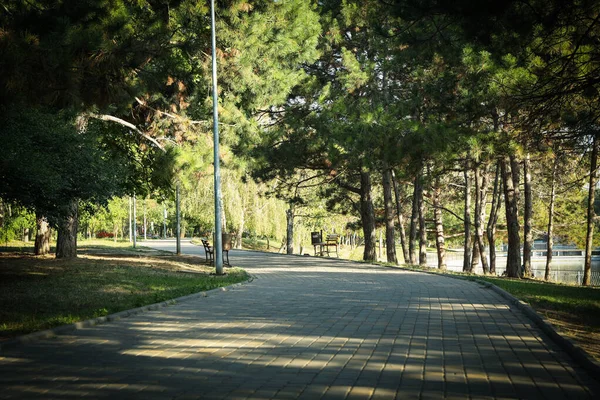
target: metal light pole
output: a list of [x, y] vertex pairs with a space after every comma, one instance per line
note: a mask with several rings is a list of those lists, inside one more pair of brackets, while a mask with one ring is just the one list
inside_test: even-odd
[[222, 241], [222, 237], [220, 195], [220, 173], [219, 150], [218, 115], [217, 69], [216, 56], [215, 12], [214, 0], [211, 0], [211, 28], [212, 50], [212, 73], [213, 95], [213, 122], [214, 144], [214, 185], [215, 207], [215, 227], [214, 250], [215, 271], [217, 275], [223, 275]]
[[132, 199], [130, 195], [129, 200], [129, 238], [129, 242], [132, 243], [132, 204]]
[[137, 240], [137, 234], [136, 215], [136, 197], [134, 193], [133, 200], [133, 248], [136, 248]]
[[167, 213], [166, 204], [163, 204], [163, 239], [166, 239], [167, 237], [167, 219], [168, 215]]
[[181, 255], [181, 235], [180, 212], [180, 184], [181, 183], [177, 182], [176, 187], [176, 253], [177, 255]]

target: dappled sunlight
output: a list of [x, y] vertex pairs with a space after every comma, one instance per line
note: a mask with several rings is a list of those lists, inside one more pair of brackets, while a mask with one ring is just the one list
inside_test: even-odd
[[[413, 272], [326, 261], [316, 259], [275, 257], [249, 271], [258, 278], [249, 284], [212, 293], [180, 304], [82, 330], [59, 341], [47, 340], [23, 349], [7, 350], [6, 356], [25, 361], [2, 362], [0, 366], [0, 382], [7, 382], [20, 373], [32, 376], [35, 388], [53, 390], [58, 375], [66, 390], [79, 394], [81, 390], [104, 396], [131, 397], [176, 397], [186, 393], [218, 398], [255, 398], [298, 397], [301, 393], [309, 398], [356, 396], [360, 398], [419, 397], [421, 393], [435, 393], [442, 397], [497, 397], [547, 398], [549, 394], [568, 392], [573, 397], [589, 397], [581, 382], [585, 379], [569, 367], [570, 361], [533, 327], [531, 322], [507, 304], [494, 292], [474, 283]], [[24, 389], [11, 386], [12, 394], [24, 394]], [[297, 259], [300, 263], [281, 264], [280, 260]]]

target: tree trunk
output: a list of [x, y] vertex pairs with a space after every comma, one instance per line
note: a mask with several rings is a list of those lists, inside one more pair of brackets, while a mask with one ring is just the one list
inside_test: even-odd
[[384, 203], [385, 210], [386, 242], [386, 255], [388, 263], [398, 264], [396, 253], [395, 231], [394, 220], [394, 207], [392, 197], [392, 175], [390, 169], [386, 168], [383, 173], [383, 181]]
[[475, 237], [473, 243], [473, 250], [471, 262], [471, 271], [476, 271], [479, 264], [480, 258], [480, 251], [478, 233], [480, 229], [480, 221], [479, 217], [481, 210], [481, 199], [480, 195], [481, 189], [481, 173], [480, 166], [474, 163], [474, 171], [475, 193], [475, 205], [473, 222], [475, 233]]
[[530, 154], [527, 153], [523, 164], [524, 180], [524, 225], [523, 263], [524, 269], [523, 273], [525, 277], [532, 277], [531, 264], [531, 259], [533, 247], [532, 217], [533, 213], [533, 206], [531, 180], [531, 167]]
[[582, 284], [588, 287], [591, 283], [591, 259], [593, 244], [593, 239], [595, 219], [594, 203], [595, 201], [595, 191], [597, 182], [598, 156], [600, 144], [600, 133], [596, 133], [593, 140], [591, 158], [589, 184], [587, 221], [587, 226], [586, 245], [585, 258], [584, 275]]
[[360, 175], [361, 177], [360, 198], [361, 214], [361, 220], [363, 229], [365, 244], [363, 259], [365, 261], [376, 261], [376, 251], [375, 244], [376, 240], [374, 207], [373, 206], [371, 190], [371, 179], [368, 171], [361, 171]]
[[378, 247], [378, 261], [382, 260], [383, 258], [383, 253], [382, 255], [383, 249], [383, 235], [381, 230], [379, 230]]
[[443, 270], [447, 269], [446, 260], [445, 245], [445, 241], [443, 223], [443, 217], [441, 207], [441, 195], [442, 189], [440, 183], [439, 177], [437, 177], [435, 182], [435, 186], [433, 190], [434, 217], [436, 234], [436, 244], [438, 263], [438, 269]]
[[475, 220], [476, 242], [476, 246], [478, 250], [479, 259], [481, 260], [483, 272], [485, 275], [489, 274], [489, 266], [487, 256], [485, 249], [484, 234], [483, 228], [485, 225], [488, 184], [488, 178], [489, 168], [487, 164], [476, 169], [476, 211]]
[[511, 158], [505, 157], [502, 162], [502, 172], [503, 180], [507, 227], [508, 235], [508, 249], [506, 273], [508, 277], [519, 277], [519, 272], [521, 264], [520, 247], [520, 228], [518, 218], [518, 190], [514, 186], [513, 176], [514, 172], [511, 167]]
[[423, 198], [423, 186], [421, 183], [420, 187], [421, 189], [418, 201], [418, 205], [419, 215], [418, 213], [419, 221], [419, 238], [420, 236], [419, 245], [419, 265], [423, 267], [427, 265], [427, 234], [425, 220], [425, 208]]
[[29, 242], [29, 232], [30, 232], [29, 228], [23, 228], [22, 235], [22, 241], [26, 243]]
[[409, 254], [405, 229], [404, 224], [404, 219], [402, 211], [402, 205], [400, 197], [400, 192], [398, 183], [395, 177], [394, 171], [392, 169], [391, 174], [394, 189], [396, 205], [396, 212], [398, 221], [398, 225], [400, 230], [400, 235], [401, 245], [403, 254], [404, 264], [409, 260]]
[[469, 175], [470, 163], [467, 159], [463, 172], [465, 181], [464, 198], [464, 246], [463, 269], [464, 272], [472, 272], [471, 255], [472, 244], [471, 237], [471, 180]]
[[548, 282], [550, 279], [550, 274], [552, 265], [553, 253], [553, 239], [554, 217], [554, 212], [556, 192], [556, 177], [558, 166], [559, 157], [556, 153], [553, 167], [551, 181], [551, 189], [548, 210], [547, 242], [547, 252], [545, 272], [544, 279]]
[[68, 206], [68, 214], [58, 223], [58, 235], [56, 251], [56, 258], [61, 259], [77, 258], [77, 238], [78, 216], [78, 200], [71, 200]]
[[35, 255], [47, 255], [50, 251], [50, 245], [51, 231], [46, 217], [42, 215], [36, 214], [36, 225], [37, 229], [35, 242], [34, 249]]
[[412, 205], [412, 211], [410, 224], [409, 237], [409, 260], [410, 264], [415, 265], [417, 262], [418, 257], [417, 252], [417, 226], [419, 222], [419, 198], [422, 192], [421, 177], [420, 171], [415, 177], [414, 183]]
[[495, 238], [497, 222], [501, 205], [502, 196], [501, 170], [500, 162], [497, 162], [492, 200], [492, 207], [491, 209], [487, 227], [487, 236], [490, 255], [490, 274], [496, 275], [496, 257]]
[[285, 238], [283, 238], [279, 249], [277, 253], [280, 254], [280, 253], [283, 254], [283, 251], [286, 249], [287, 245], [287, 239]]
[[286, 212], [286, 245], [287, 249], [286, 254], [294, 254], [294, 243], [293, 239], [294, 231], [294, 206], [291, 204]]
[[[472, 237], [472, 248], [470, 264], [470, 272], [475, 273], [477, 273], [477, 269], [479, 265], [480, 257], [480, 249], [478, 244], [476, 234], [475, 237]], [[474, 216], [474, 220], [477, 218], [475, 214]]]

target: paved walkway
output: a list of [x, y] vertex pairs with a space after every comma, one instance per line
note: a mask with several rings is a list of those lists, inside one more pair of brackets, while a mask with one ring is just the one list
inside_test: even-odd
[[[257, 278], [252, 283], [166, 308], [3, 351], [0, 356], [0, 398], [78, 398], [83, 396], [119, 398], [286, 399], [350, 398], [354, 399], [523, 398], [531, 399], [600, 398], [600, 385], [577, 366], [524, 316], [492, 291], [472, 282], [413, 272], [373, 267], [343, 261], [231, 251], [232, 262], [242, 266]], [[198, 248], [185, 243], [183, 252], [196, 252]], [[160, 246], [174, 247], [174, 243], [153, 242]]]

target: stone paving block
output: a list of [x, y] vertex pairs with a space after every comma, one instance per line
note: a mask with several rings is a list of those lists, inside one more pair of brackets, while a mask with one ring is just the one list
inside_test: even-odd
[[0, 398], [8, 393], [23, 397], [35, 390], [51, 398], [65, 397], [73, 391], [99, 398], [124, 393], [138, 398], [192, 396], [198, 393], [209, 398], [357, 398], [480, 398], [547, 398], [563, 394], [565, 398], [599, 398], [598, 382], [578, 367], [527, 319], [520, 311], [509, 306], [497, 294], [474, 283], [437, 276], [311, 257], [304, 258], [232, 251], [230, 255], [259, 279], [226, 292], [218, 291], [171, 306], [79, 330], [0, 353], [0, 382], [6, 390], [0, 391]]

